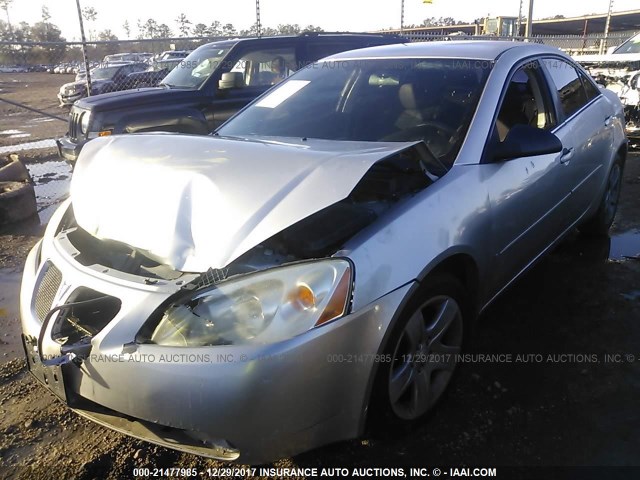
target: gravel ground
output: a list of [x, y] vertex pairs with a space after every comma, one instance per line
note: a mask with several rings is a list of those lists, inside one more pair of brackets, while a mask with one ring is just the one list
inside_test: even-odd
[[[610, 239], [588, 239], [574, 234], [512, 287], [484, 313], [470, 353], [477, 356], [461, 365], [447, 395], [431, 415], [409, 430], [369, 433], [362, 439], [336, 444], [278, 462], [278, 467], [338, 465], [348, 467], [379, 465], [466, 465], [505, 466], [640, 465], [637, 397], [640, 393], [640, 260], [628, 258], [640, 253], [640, 154], [634, 154], [628, 160], [619, 214]], [[0, 234], [0, 381], [0, 478], [129, 478], [134, 467], [196, 467], [202, 472], [209, 468], [221, 467], [221, 463], [143, 443], [97, 426], [69, 411], [27, 374], [19, 343], [19, 322], [16, 309], [20, 271], [26, 254], [42, 233], [38, 225], [29, 225]], [[511, 355], [512, 362], [491, 363], [478, 360], [481, 353]]]

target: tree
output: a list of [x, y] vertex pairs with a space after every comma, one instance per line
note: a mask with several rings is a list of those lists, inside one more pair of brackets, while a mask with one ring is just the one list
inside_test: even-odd
[[143, 37], [150, 38], [155, 38], [157, 34], [158, 26], [157, 22], [154, 20], [150, 18], [145, 23], [142, 27]]
[[222, 31], [223, 35], [228, 36], [237, 36], [237, 31], [233, 24], [229, 23], [227, 24], [226, 24], [222, 27]]
[[96, 20], [98, 12], [97, 11], [94, 7], [86, 7], [82, 9], [82, 15], [84, 19], [88, 22], [92, 22]]
[[210, 26], [209, 25], [207, 34], [214, 37], [221, 36], [223, 35], [223, 31], [222, 26], [220, 22], [216, 20], [212, 22]]
[[184, 13], [181, 13], [175, 21], [178, 25], [178, 29], [180, 33], [181, 36], [185, 37], [189, 35], [190, 29], [191, 21], [189, 21]]
[[45, 5], [43, 5], [41, 9], [41, 13], [42, 23], [46, 24], [47, 23], [48, 23], [51, 18], [48, 7]]
[[[86, 7], [82, 9], [82, 15], [85, 20], [88, 24], [95, 22], [98, 14], [97, 10], [93, 7]], [[93, 39], [94, 35], [94, 31], [91, 29], [89, 29], [89, 39]]]
[[130, 38], [131, 30], [128, 20], [126, 20], [123, 25], [123, 29], [126, 35], [127, 39], [129, 39]]
[[145, 29], [141, 19], [137, 19], [136, 26], [137, 24], [137, 32], [138, 30], [137, 37], [139, 39], [143, 39], [144, 37], [144, 35]]
[[299, 34], [301, 30], [299, 25], [297, 24], [282, 24], [278, 25], [277, 30], [280, 35], [295, 35]]
[[160, 38], [169, 38], [173, 37], [173, 34], [169, 26], [163, 23], [157, 26], [157, 37]]
[[52, 23], [43, 21], [33, 25], [31, 29], [31, 39], [36, 42], [59, 42], [54, 44], [50, 44], [34, 47], [32, 63], [54, 64], [61, 61], [64, 57], [66, 50], [66, 45], [60, 42], [65, 42], [65, 38], [62, 37], [60, 29]]
[[202, 23], [198, 23], [193, 27], [192, 31], [192, 35], [196, 37], [207, 37], [209, 33], [209, 29], [206, 25]]
[[9, 7], [13, 0], [0, 0], [0, 8], [4, 9], [6, 14], [7, 19], [7, 23], [6, 24], [8, 28], [9, 36], [6, 38], [12, 39], [13, 35], [13, 31], [10, 20], [9, 15]]
[[324, 32], [324, 29], [321, 27], [317, 27], [313, 25], [308, 25], [302, 30], [305, 32]]

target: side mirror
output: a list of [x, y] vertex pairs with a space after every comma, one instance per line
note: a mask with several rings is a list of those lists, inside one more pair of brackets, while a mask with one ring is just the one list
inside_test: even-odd
[[494, 146], [492, 158], [495, 161], [500, 161], [518, 158], [557, 153], [562, 151], [563, 147], [562, 143], [558, 137], [549, 131], [526, 125], [514, 125], [509, 131], [504, 141]]
[[240, 88], [244, 86], [244, 76], [242, 72], [228, 72], [222, 74], [221, 80], [219, 81], [218, 90], [224, 90], [236, 88]]

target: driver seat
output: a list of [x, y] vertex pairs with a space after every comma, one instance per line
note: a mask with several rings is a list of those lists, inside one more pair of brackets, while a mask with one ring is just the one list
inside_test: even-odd
[[398, 117], [395, 123], [395, 125], [398, 129], [403, 130], [409, 129], [420, 125], [424, 122], [422, 114], [418, 108], [418, 102], [417, 102], [413, 85], [410, 83], [406, 83], [401, 85], [398, 94], [403, 110]]

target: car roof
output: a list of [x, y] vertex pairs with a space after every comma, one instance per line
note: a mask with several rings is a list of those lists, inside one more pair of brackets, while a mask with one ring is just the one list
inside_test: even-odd
[[390, 41], [397, 40], [400, 36], [393, 34], [359, 33], [319, 32], [304, 32], [298, 35], [287, 35], [259, 37], [237, 38], [226, 40], [221, 40], [202, 45], [207, 47], [211, 46], [220, 47], [231, 47], [240, 43], [256, 43], [268, 41], [281, 41], [295, 39], [310, 39], [314, 38], [335, 39], [387, 39]]
[[409, 57], [436, 57], [485, 60], [491, 61], [495, 60], [508, 50], [521, 49], [523, 54], [548, 53], [559, 53], [560, 51], [556, 48], [534, 43], [530, 43], [494, 40], [461, 40], [459, 41], [440, 41], [394, 44], [370, 47], [357, 50], [344, 52], [333, 55], [328, 58], [335, 59], [388, 58]]

